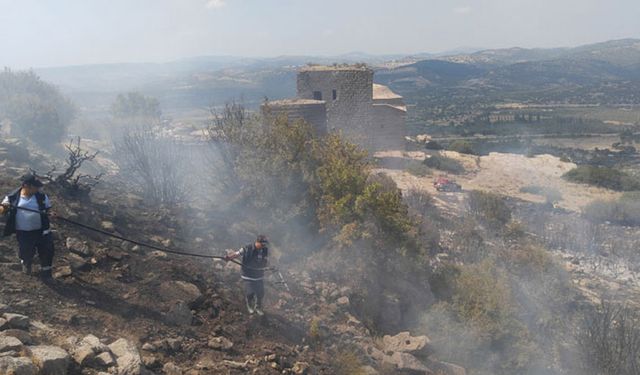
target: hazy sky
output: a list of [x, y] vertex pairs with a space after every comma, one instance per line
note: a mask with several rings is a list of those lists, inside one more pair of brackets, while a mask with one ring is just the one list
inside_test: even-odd
[[285, 54], [308, 55], [339, 54], [356, 51], [372, 53], [399, 53], [436, 52], [461, 47], [483, 47], [487, 48], [516, 46], [531, 47], [568, 46], [621, 38], [640, 38], [640, 0], [304, 0], [0, 0], [0, 65], [20, 68], [93, 63], [152, 61], [157, 62], [202, 55], [276, 56]]

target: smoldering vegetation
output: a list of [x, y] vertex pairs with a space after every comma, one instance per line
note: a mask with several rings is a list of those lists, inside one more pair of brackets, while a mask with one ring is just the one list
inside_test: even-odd
[[[590, 230], [618, 212], [602, 216], [603, 209], [591, 208], [580, 221], [557, 215], [552, 227], [545, 221], [558, 195], [550, 192], [547, 204], [524, 219], [521, 205], [498, 194], [478, 191], [464, 193], [465, 209], [457, 216], [440, 210], [429, 193], [417, 190], [401, 192], [389, 176], [373, 172], [374, 162], [368, 153], [339, 134], [317, 135], [308, 124], [271, 115], [267, 108], [263, 113], [250, 112], [237, 102], [211, 109], [205, 125], [189, 138], [176, 135], [156, 100], [138, 93], [122, 93], [110, 105], [110, 118], [86, 131], [96, 136], [100, 146], [84, 153], [86, 164], [76, 170], [75, 177], [106, 173], [97, 188], [110, 189], [120, 195], [135, 194], [159, 209], [170, 213], [189, 239], [198, 237], [198, 231], [215, 231], [218, 249], [232, 247], [258, 233], [268, 233], [281, 266], [306, 272], [315, 280], [328, 280], [351, 287], [351, 313], [364, 323], [374, 337], [403, 330], [430, 336], [437, 358], [464, 366], [469, 374], [638, 374], [638, 317], [632, 306], [622, 306], [616, 299], [599, 305], [585, 299], [573, 286], [569, 275], [549, 250], [561, 247], [596, 251], [598, 231]], [[67, 138], [74, 107], [59, 92], [30, 73], [5, 71], [0, 76], [0, 116], [10, 136], [20, 138], [42, 150], [54, 148]], [[364, 354], [352, 343], [344, 343], [345, 363], [357, 370]], [[427, 166], [462, 174], [458, 164], [444, 158]], [[310, 325], [309, 337], [321, 337], [322, 321]], [[194, 210], [209, 227], [192, 229]], [[114, 166], [89, 157], [99, 150]], [[460, 143], [454, 147], [461, 152], [471, 152], [467, 144]], [[93, 196], [87, 192], [81, 203], [91, 205]], [[53, 155], [65, 155], [73, 150], [58, 149]], [[52, 127], [61, 127], [55, 135], [46, 132]], [[634, 251], [627, 240], [625, 250], [630, 254]], [[599, 224], [588, 224], [591, 217]], [[36, 118], [26, 115], [41, 112]], [[621, 222], [632, 220], [623, 215]]]

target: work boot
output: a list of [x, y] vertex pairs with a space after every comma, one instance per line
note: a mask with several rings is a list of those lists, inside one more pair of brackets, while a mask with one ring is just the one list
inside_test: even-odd
[[40, 279], [44, 282], [48, 282], [52, 280], [52, 271], [51, 269], [47, 269], [45, 270], [41, 270], [40, 273]]
[[256, 314], [259, 316], [263, 316], [264, 314], [264, 313], [261, 307], [259, 306], [258, 305], [255, 309]]
[[245, 297], [247, 309], [249, 313], [249, 314], [253, 314], [255, 311], [254, 307], [254, 303], [253, 298]]
[[31, 275], [32, 273], [32, 267], [31, 263], [28, 263], [22, 262], [22, 272], [26, 275]]

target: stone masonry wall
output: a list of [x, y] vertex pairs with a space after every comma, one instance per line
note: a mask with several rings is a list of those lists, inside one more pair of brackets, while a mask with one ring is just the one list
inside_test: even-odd
[[[294, 103], [280, 104], [276, 102], [269, 104], [268, 108], [270, 115], [275, 116], [286, 115], [289, 121], [293, 121], [301, 119], [313, 126], [318, 135], [327, 134], [327, 110], [324, 102], [308, 103]], [[266, 107], [263, 107], [263, 111], [265, 111]]]
[[373, 135], [370, 150], [404, 150], [406, 142], [405, 139], [406, 133], [405, 112], [388, 105], [382, 104], [377, 104], [372, 106], [373, 116], [372, 127], [369, 133]]
[[[367, 148], [371, 147], [372, 140], [368, 133], [372, 120], [372, 108], [373, 102], [372, 95], [373, 73], [371, 69], [354, 67], [349, 69], [345, 68], [330, 69], [304, 69], [299, 72], [297, 79], [297, 86], [298, 98], [305, 99], [319, 99], [313, 92], [320, 92], [327, 108], [327, 124], [328, 130], [339, 130], [349, 139]], [[334, 101], [334, 89], [336, 94], [336, 98]]]

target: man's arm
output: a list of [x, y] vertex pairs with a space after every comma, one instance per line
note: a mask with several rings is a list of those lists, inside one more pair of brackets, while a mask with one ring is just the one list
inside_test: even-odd
[[0, 204], [0, 215], [4, 215], [8, 211], [10, 207], [9, 199], [6, 195], [5, 197]]
[[227, 261], [229, 261], [237, 258], [241, 256], [244, 252], [244, 248], [240, 248], [238, 251], [232, 252], [226, 255], [224, 259]]

